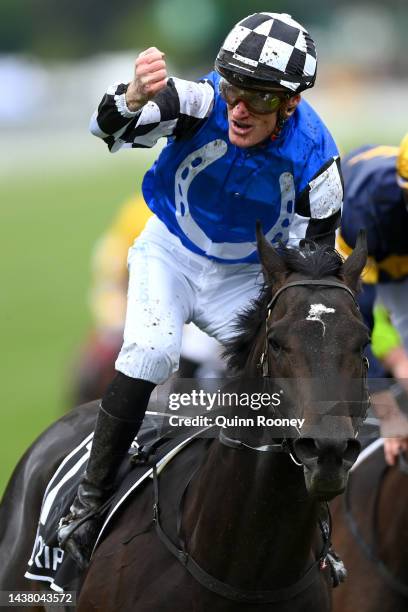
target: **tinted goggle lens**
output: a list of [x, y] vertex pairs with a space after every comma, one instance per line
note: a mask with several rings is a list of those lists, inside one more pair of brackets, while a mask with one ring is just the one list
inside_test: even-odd
[[240, 100], [244, 101], [249, 110], [256, 113], [264, 114], [276, 112], [279, 108], [285, 99], [284, 95], [279, 95], [272, 92], [264, 92], [241, 89], [233, 85], [224, 79], [220, 79], [219, 90], [222, 97], [227, 103], [228, 105], [235, 106]]

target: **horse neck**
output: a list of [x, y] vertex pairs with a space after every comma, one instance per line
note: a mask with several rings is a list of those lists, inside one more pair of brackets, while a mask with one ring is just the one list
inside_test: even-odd
[[305, 487], [303, 472], [285, 453], [264, 453], [248, 450], [233, 450], [214, 440], [207, 461], [190, 488], [186, 501], [183, 519], [183, 531], [189, 552], [206, 570], [221, 579], [244, 588], [270, 588], [275, 585], [284, 586], [297, 580], [316, 557], [317, 546], [316, 535], [318, 504], [308, 498]]

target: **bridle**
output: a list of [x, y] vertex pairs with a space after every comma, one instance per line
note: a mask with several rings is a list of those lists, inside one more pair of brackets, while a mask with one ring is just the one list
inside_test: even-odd
[[267, 306], [267, 311], [264, 349], [261, 355], [258, 367], [262, 369], [262, 375], [264, 378], [270, 376], [270, 371], [268, 355], [269, 348], [268, 335], [268, 323], [273, 309], [279, 297], [283, 292], [292, 287], [303, 286], [318, 286], [324, 288], [336, 288], [344, 290], [352, 297], [353, 301], [359, 311], [359, 305], [353, 292], [348, 286], [343, 283], [334, 281], [305, 279], [306, 280], [301, 280], [289, 282], [276, 291], [273, 295]]
[[[300, 579], [293, 584], [283, 588], [271, 590], [257, 591], [240, 589], [220, 580], [206, 572], [191, 556], [188, 552], [184, 541], [180, 536], [180, 531], [184, 498], [189, 485], [201, 466], [199, 465], [189, 479], [184, 489], [179, 506], [177, 515], [178, 535], [178, 544], [174, 543], [163, 530], [160, 519], [159, 494], [159, 484], [157, 476], [156, 466], [153, 467], [153, 477], [155, 502], [154, 507], [154, 522], [158, 536], [167, 548], [199, 583], [209, 590], [227, 599], [242, 603], [264, 604], [288, 600], [303, 592], [317, 580], [321, 571], [329, 565], [334, 584], [339, 580], [331, 560], [330, 548], [331, 544], [331, 521], [330, 512], [327, 504], [327, 520], [319, 519], [319, 525], [324, 543], [318, 557], [306, 571]], [[345, 290], [352, 298], [358, 309], [358, 304], [352, 290], [344, 284], [335, 281], [311, 280], [306, 279], [288, 283], [279, 289], [272, 297], [267, 307], [265, 346], [258, 365], [262, 370], [262, 375], [264, 379], [270, 376], [268, 353], [268, 323], [272, 310], [281, 294], [289, 288], [297, 286], [319, 286], [323, 288], [336, 288]], [[297, 462], [291, 451], [291, 446], [285, 438], [281, 443], [258, 446], [252, 446], [242, 441], [228, 437], [221, 428], [219, 439], [221, 444], [237, 449], [245, 449], [257, 452], [287, 452], [295, 463], [302, 467], [301, 463]], [[368, 392], [366, 380], [368, 361], [363, 357], [364, 370], [363, 381], [364, 389], [368, 398]]]
[[[323, 288], [336, 288], [346, 291], [351, 297], [358, 310], [360, 309], [354, 293], [348, 286], [341, 282], [326, 280], [305, 279], [287, 283], [275, 292], [267, 305], [267, 314], [265, 322], [265, 335], [264, 348], [259, 361], [256, 367], [262, 370], [262, 377], [265, 379], [270, 377], [268, 329], [268, 324], [273, 308], [276, 304], [278, 299], [283, 292], [292, 287], [305, 286], [317, 286]], [[222, 429], [219, 435], [219, 439], [221, 443], [232, 448], [239, 449], [247, 449], [260, 452], [284, 452], [288, 453], [293, 462], [301, 468], [302, 463], [298, 462], [292, 450], [291, 445], [285, 437], [281, 442], [272, 444], [257, 446], [253, 446], [241, 440], [228, 437]], [[359, 418], [365, 418], [370, 402], [367, 379], [367, 375], [369, 364], [367, 357], [362, 356], [363, 377], [362, 375], [363, 386], [364, 408], [362, 413]]]
[[329, 567], [335, 585], [338, 577], [333, 575], [332, 556], [330, 552], [332, 525], [330, 511], [326, 502], [327, 520], [319, 518], [318, 522], [321, 532], [323, 543], [318, 557], [298, 580], [289, 586], [271, 590], [257, 590], [241, 589], [220, 580], [203, 569], [188, 552], [185, 541], [181, 534], [182, 519], [184, 502], [189, 485], [199, 471], [202, 466], [202, 460], [190, 476], [183, 490], [177, 509], [177, 541], [175, 542], [167, 534], [161, 525], [159, 483], [156, 463], [153, 463], [152, 473], [153, 477], [154, 500], [153, 511], [153, 521], [157, 535], [170, 553], [176, 558], [198, 583], [210, 591], [222, 597], [235, 602], [241, 603], [260, 604], [275, 603], [289, 600], [302, 593], [318, 579], [321, 571]]
[[[258, 364], [258, 368], [262, 369], [262, 376], [266, 378], [270, 377], [269, 355], [268, 326], [268, 322], [270, 318], [272, 310], [281, 294], [288, 289], [292, 287], [303, 286], [317, 286], [324, 289], [336, 288], [347, 292], [351, 297], [359, 312], [360, 308], [354, 293], [346, 284], [335, 281], [325, 280], [305, 279], [303, 280], [293, 281], [284, 285], [277, 291], [273, 295], [267, 306], [267, 315], [265, 323], [265, 338], [264, 349], [262, 353]], [[367, 357], [362, 355], [362, 373], [363, 395], [364, 399], [362, 403], [364, 407], [362, 413], [358, 418], [365, 419], [370, 403], [370, 398], [367, 379], [367, 375], [369, 366], [369, 362]]]

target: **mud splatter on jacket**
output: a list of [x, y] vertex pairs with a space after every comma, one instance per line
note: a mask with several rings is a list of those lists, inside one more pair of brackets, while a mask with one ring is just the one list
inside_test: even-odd
[[337, 148], [328, 130], [313, 109], [303, 100], [286, 123], [278, 138], [246, 149], [231, 145], [228, 136], [227, 106], [218, 91], [219, 76], [213, 72], [197, 83], [175, 78], [169, 79], [167, 87], [137, 112], [129, 112], [125, 102], [126, 84], [116, 84], [106, 94], [91, 121], [91, 132], [105, 141], [112, 152], [125, 148], [152, 147], [160, 137], [168, 137], [168, 143], [143, 179], [143, 193], [149, 207], [181, 241], [191, 251], [223, 263], [256, 262], [255, 223], [259, 219], [269, 240], [276, 245], [279, 241], [295, 244], [305, 237], [334, 245], [334, 231], [339, 223], [343, 192], [340, 166]]

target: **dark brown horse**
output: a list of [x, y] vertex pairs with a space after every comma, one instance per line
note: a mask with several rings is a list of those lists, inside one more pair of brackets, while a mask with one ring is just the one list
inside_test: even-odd
[[408, 473], [406, 461], [402, 458], [400, 463], [392, 467], [385, 465], [382, 442], [380, 440], [364, 451], [350, 478], [348, 491], [343, 500], [337, 500], [333, 506], [334, 534], [334, 542], [345, 563], [351, 578], [335, 592], [334, 599], [334, 611], [339, 612], [404, 612], [408, 609]]
[[[259, 299], [239, 320], [240, 332], [228, 348], [231, 366], [253, 378], [264, 375], [268, 391], [276, 390], [273, 379], [292, 379], [287, 406], [290, 415], [306, 419], [303, 429], [287, 440], [272, 439], [266, 427], [242, 428], [230, 426], [220, 439], [199, 441], [198, 445], [206, 444], [204, 458], [186, 487], [179, 510], [179, 537], [173, 549], [158, 539], [158, 525], [167, 526], [171, 512], [165, 506], [156, 516], [156, 525], [152, 522], [153, 487], [147, 486], [121, 510], [115, 524], [96, 548], [79, 597], [78, 611], [131, 612], [220, 611], [328, 612], [331, 608], [331, 574], [326, 564], [327, 538], [322, 527], [322, 502], [340, 494], [346, 486], [348, 472], [360, 451], [356, 438], [356, 421], [349, 409], [351, 399], [360, 415], [366, 410], [365, 371], [362, 350], [367, 341], [367, 334], [353, 296], [366, 258], [366, 250], [360, 241], [345, 264], [337, 254], [322, 249], [299, 251], [284, 250], [279, 255], [259, 234], [258, 245], [267, 286]], [[16, 483], [21, 482], [21, 472], [30, 471], [33, 482], [37, 467], [30, 467], [31, 457], [41, 455], [35, 445], [15, 475], [3, 503], [11, 516], [8, 528], [10, 543], [17, 527], [13, 518], [13, 502], [25, 506], [31, 502]], [[343, 382], [336, 387], [335, 407], [330, 401], [326, 412], [312, 411], [315, 399], [315, 381], [320, 380], [326, 386], [335, 379]], [[180, 474], [177, 457], [159, 477], [159, 485], [168, 500]], [[23, 544], [14, 548], [7, 576], [24, 574]], [[349, 391], [353, 379], [360, 380], [359, 393], [350, 398]], [[27, 525], [25, 541], [34, 536], [35, 522], [33, 517], [31, 533]], [[270, 408], [264, 408], [263, 417], [276, 415]], [[31, 496], [41, 497], [32, 484]], [[4, 579], [0, 579], [1, 589], [9, 588]], [[338, 416], [333, 428], [333, 406]], [[38, 510], [38, 498], [31, 510]]]
[[[15, 591], [33, 590], [38, 592], [44, 585], [38, 582], [31, 582], [24, 578], [28, 559], [30, 558], [40, 513], [42, 500], [47, 484], [64, 457], [75, 447], [80, 440], [93, 431], [97, 414], [99, 402], [92, 402], [72, 411], [48, 428], [25, 453], [13, 473], [0, 505], [0, 590]], [[28, 612], [31, 608], [23, 607], [22, 612]], [[17, 612], [20, 608], [12, 607]], [[34, 607], [37, 611], [42, 608]]]

